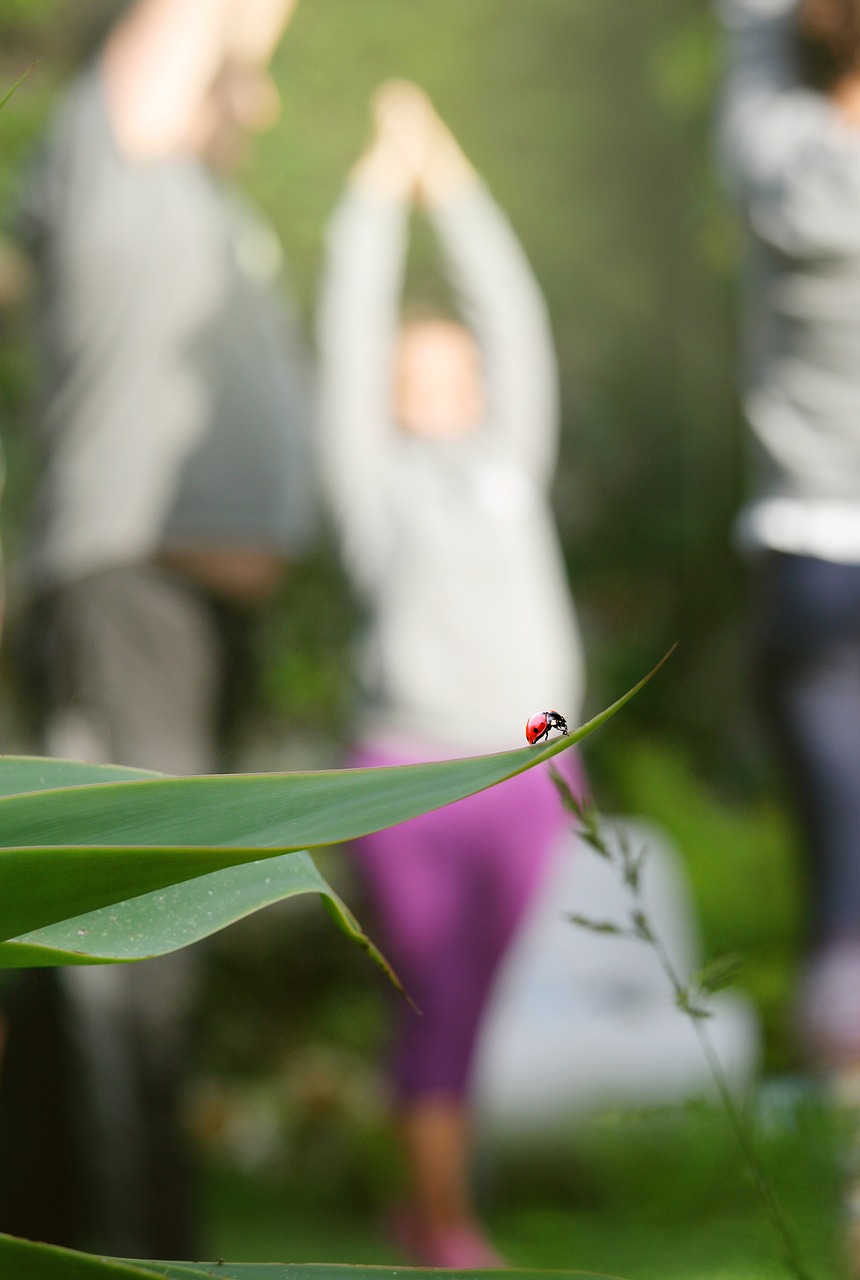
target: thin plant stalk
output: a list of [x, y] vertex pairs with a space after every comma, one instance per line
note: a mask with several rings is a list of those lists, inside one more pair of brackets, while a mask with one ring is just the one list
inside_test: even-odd
[[702, 1005], [702, 998], [725, 984], [736, 973], [738, 962], [734, 956], [718, 961], [691, 983], [685, 983], [678, 973], [664, 944], [645, 914], [642, 898], [641, 875], [646, 853], [634, 854], [622, 835], [618, 854], [606, 843], [594, 808], [575, 797], [568, 783], [557, 771], [552, 770], [553, 779], [565, 806], [577, 819], [582, 837], [597, 854], [617, 867], [633, 902], [629, 927], [575, 915], [570, 916], [572, 923], [597, 933], [633, 938], [652, 947], [671, 986], [677, 1007], [691, 1020], [719, 1095], [725, 1113], [736, 1138], [766, 1216], [779, 1241], [781, 1261], [797, 1280], [814, 1280], [802, 1257], [794, 1232], [780, 1204], [773, 1185], [758, 1156], [747, 1125], [734, 1099], [726, 1074], [706, 1025], [711, 1013]]
[[[813, 1280], [812, 1274], [805, 1265], [792, 1228], [780, 1204], [773, 1186], [758, 1157], [747, 1125], [737, 1106], [720, 1059], [706, 1025], [707, 1012], [699, 1007], [691, 1007], [687, 1012], [700, 1043], [726, 1115], [740, 1147], [749, 1172], [771, 1225], [780, 1240], [782, 1260], [789, 1270], [800, 1280]], [[653, 935], [648, 941], [657, 954], [663, 969], [672, 986], [677, 1006], [684, 1010], [690, 994], [677, 973], [659, 937]]]
[[33, 70], [38, 63], [33, 62], [0, 98], [0, 110], [5, 105], [20, 86]]

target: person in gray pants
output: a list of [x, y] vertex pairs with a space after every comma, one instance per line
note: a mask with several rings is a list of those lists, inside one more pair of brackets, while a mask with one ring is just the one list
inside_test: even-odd
[[738, 521], [738, 538], [757, 566], [758, 671], [778, 753], [786, 769], [808, 852], [810, 961], [799, 1010], [802, 1041], [813, 1063], [829, 1069], [860, 1062], [860, 3], [856, 0], [723, 0], [720, 9], [728, 34], [728, 63], [721, 118], [723, 159], [749, 230], [746, 300], [745, 410], [751, 433], [755, 464], [753, 489]]
[[[34, 264], [41, 380], [38, 417], [42, 464], [26, 565], [30, 621], [24, 646], [40, 693], [42, 749], [52, 755], [188, 774], [225, 767], [220, 728], [234, 635], [243, 632], [313, 536], [314, 514], [306, 359], [293, 313], [281, 290], [281, 250], [272, 229], [227, 181], [251, 134], [273, 122], [279, 99], [266, 67], [296, 0], [135, 0], [114, 25], [98, 55], [63, 95], [22, 199], [22, 233]], [[8, 1048], [0, 1085], [0, 1146], [16, 1158], [0, 1160], [0, 1228], [129, 1257], [194, 1257], [188, 1181], [178, 1119], [196, 970], [194, 952], [142, 965], [28, 975], [10, 1003]], [[51, 1097], [69, 1100], [55, 1124], [41, 1127], [31, 1081], [45, 1043], [53, 1044], [58, 1079]], [[53, 1143], [68, 1150], [68, 1176], [45, 1187]]]
[[[807, 1065], [856, 1102], [860, 1083], [860, 2], [856, 0], [722, 0], [719, 10], [726, 26], [728, 61], [721, 116], [722, 155], [749, 232], [745, 309], [745, 407], [756, 466], [752, 491], [738, 521], [738, 537], [755, 565], [756, 670], [763, 706], [805, 848], [808, 894], [808, 940], [795, 1021]], [[860, 1275], [860, 1179], [853, 1178], [847, 1194], [852, 1275]]]

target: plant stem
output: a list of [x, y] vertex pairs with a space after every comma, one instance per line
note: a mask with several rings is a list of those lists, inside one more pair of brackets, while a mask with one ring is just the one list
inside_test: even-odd
[[654, 949], [675, 996], [677, 1007], [691, 1019], [724, 1109], [767, 1217], [780, 1242], [781, 1261], [798, 1280], [815, 1280], [803, 1261], [796, 1239], [771, 1182], [758, 1157], [748, 1127], [735, 1103], [726, 1074], [704, 1022], [706, 1014], [691, 1001], [689, 985], [682, 981], [661, 939], [653, 929], [645, 911], [640, 874], [644, 855], [635, 858], [622, 835], [617, 850], [606, 839], [596, 812], [592, 806], [583, 804], [574, 796], [565, 780], [554, 770], [553, 778], [565, 806], [578, 820], [581, 836], [597, 854], [617, 868], [619, 864], [623, 881], [633, 902], [632, 926], [625, 929], [575, 918], [579, 923], [601, 932], [617, 932], [646, 943]]
[[[759, 1160], [747, 1126], [736, 1105], [723, 1067], [702, 1017], [691, 1011], [688, 1015], [692, 1022], [719, 1094], [724, 1109], [738, 1142], [755, 1186], [772, 1227], [781, 1241], [783, 1261], [799, 1280], [813, 1280], [813, 1276], [804, 1263], [792, 1229], [783, 1211], [770, 1180]], [[660, 938], [652, 932], [647, 940], [655, 950], [680, 1006], [684, 1007], [688, 990], [682, 982]]]
[[0, 109], [4, 106], [27, 77], [33, 70], [37, 63], [33, 62], [3, 95], [0, 99]]

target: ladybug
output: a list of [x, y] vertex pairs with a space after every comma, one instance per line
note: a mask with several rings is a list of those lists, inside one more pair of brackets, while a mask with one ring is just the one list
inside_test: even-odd
[[527, 741], [533, 745], [548, 737], [551, 730], [556, 729], [564, 736], [569, 736], [568, 726], [564, 717], [556, 711], [551, 711], [538, 712], [528, 720], [525, 730]]

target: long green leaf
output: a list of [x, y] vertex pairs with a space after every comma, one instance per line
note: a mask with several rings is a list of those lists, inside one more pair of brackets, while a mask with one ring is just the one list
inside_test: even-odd
[[162, 1276], [166, 1280], [199, 1280], [202, 1276], [207, 1280], [318, 1280], [396, 1280], [400, 1276], [413, 1280], [478, 1280], [484, 1277], [494, 1277], [498, 1280], [620, 1280], [620, 1278], [597, 1273], [571, 1270], [506, 1270], [484, 1271], [477, 1270], [443, 1271], [408, 1267], [377, 1267], [366, 1265], [324, 1264], [236, 1264], [224, 1263], [204, 1264], [196, 1263], [191, 1273], [181, 1264], [175, 1265], [167, 1264], [166, 1269], [160, 1269], [164, 1264], [137, 1264], [153, 1266], [152, 1275]]
[[94, 764], [39, 756], [0, 757], [0, 797], [73, 787], [96, 783], [151, 780], [169, 776], [146, 770], [113, 765]]
[[[175, 1263], [104, 1258], [0, 1235], [0, 1275], [9, 1280], [152, 1280], [155, 1276], [167, 1280], [327, 1280], [393, 1280], [403, 1268], [319, 1264], [232, 1264], [221, 1261], [210, 1263]], [[579, 1271], [521, 1271], [487, 1272], [473, 1271], [444, 1273], [447, 1277], [467, 1276], [474, 1280], [487, 1276], [504, 1277], [515, 1280], [612, 1280], [612, 1278]], [[439, 1271], [409, 1268], [409, 1280], [439, 1280]]]
[[[0, 1234], [0, 1276], [10, 1280], [152, 1280], [153, 1274], [160, 1274], [150, 1265], [98, 1257], [58, 1247], [35, 1243]], [[202, 1276], [208, 1276], [207, 1271], [191, 1268], [188, 1280], [198, 1280]], [[184, 1280], [179, 1269], [173, 1272], [172, 1280]], [[160, 1275], [169, 1274], [162, 1268]]]
[[4, 847], [50, 849], [122, 844], [154, 848], [218, 848], [237, 847], [285, 851], [334, 844], [398, 823], [509, 779], [572, 744], [564, 738], [541, 750], [527, 748], [500, 754], [421, 765], [284, 774], [213, 775], [112, 782], [4, 796], [0, 801], [0, 838]]
[[262, 908], [302, 894], [315, 893], [327, 899], [346, 933], [369, 946], [350, 912], [327, 883], [308, 854], [301, 852], [233, 867], [63, 921], [0, 944], [0, 968], [28, 967], [137, 961], [173, 951], [203, 939]]
[[[498, 1280], [621, 1280], [621, 1278], [597, 1273], [572, 1270], [516, 1270], [510, 1269], [491, 1271], [470, 1270], [460, 1271], [443, 1271], [409, 1267], [377, 1267], [365, 1265], [309, 1264], [234, 1264], [226, 1263], [202, 1264], [196, 1263], [192, 1274], [195, 1280], [199, 1277], [224, 1280], [396, 1280], [401, 1276], [414, 1280], [455, 1280], [458, 1276], [466, 1280], [479, 1280], [483, 1277], [494, 1277]], [[168, 1280], [190, 1280], [189, 1273], [180, 1264], [176, 1267], [168, 1265], [166, 1270], [156, 1269], [162, 1264], [156, 1264], [152, 1273]]]
[[110, 767], [15, 759], [0, 761], [0, 886], [0, 941], [7, 941], [58, 922], [232, 866], [346, 840], [399, 823], [495, 785], [555, 756], [607, 721], [647, 682], [648, 676], [613, 705], [580, 728], [546, 746], [426, 765], [279, 775], [231, 775], [179, 778], [159, 777], [68, 786], [69, 779], [117, 777]]

